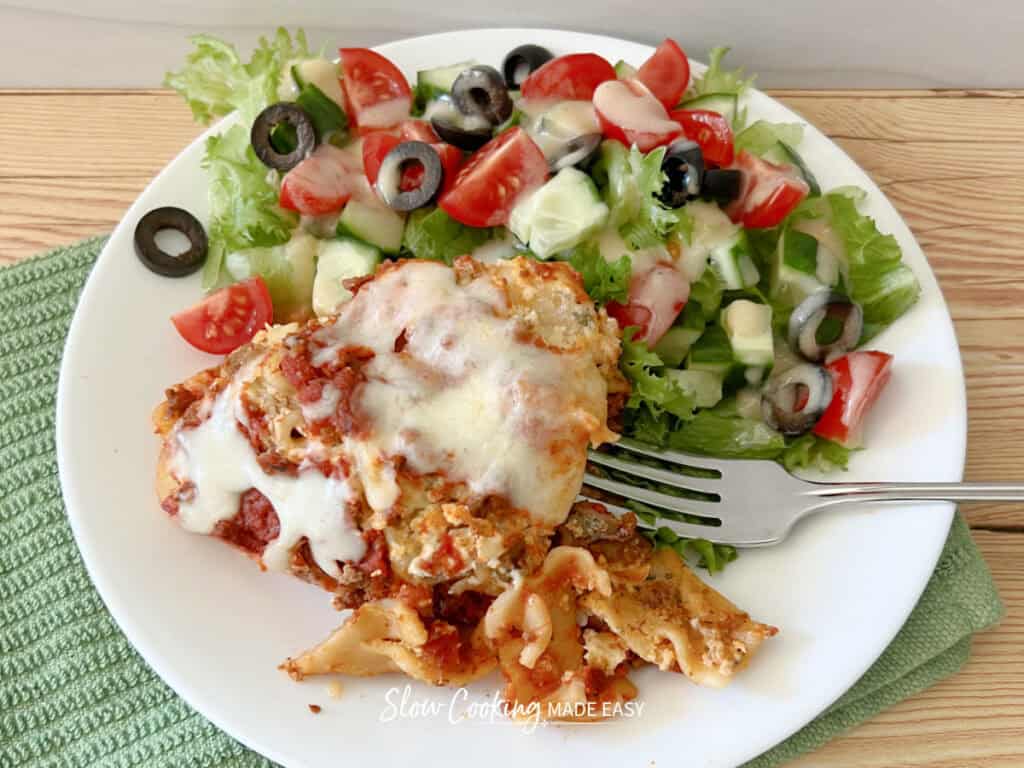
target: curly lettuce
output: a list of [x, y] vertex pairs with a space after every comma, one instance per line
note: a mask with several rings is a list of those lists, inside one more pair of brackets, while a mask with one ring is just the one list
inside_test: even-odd
[[632, 264], [629, 254], [624, 253], [616, 261], [607, 261], [602, 255], [597, 243], [592, 240], [573, 248], [569, 258], [569, 263], [582, 277], [587, 294], [596, 302], [602, 305], [610, 301], [627, 302], [630, 282], [632, 274]]
[[725, 46], [720, 46], [710, 49], [709, 54], [709, 66], [702, 76], [693, 78], [690, 88], [686, 95], [687, 99], [694, 98], [709, 94], [731, 94], [739, 96], [752, 86], [756, 76], [744, 77], [745, 72], [742, 67], [727, 70], [722, 67], [722, 62], [725, 56], [731, 49]]
[[660, 245], [677, 229], [687, 233], [692, 226], [689, 215], [684, 209], [669, 209], [657, 198], [667, 180], [661, 166], [666, 150], [663, 146], [645, 154], [634, 147], [628, 149], [618, 141], [606, 141], [601, 144], [600, 156], [592, 174], [609, 209], [609, 224], [617, 229], [630, 248], [639, 249]]
[[464, 225], [453, 219], [441, 208], [423, 208], [415, 211], [408, 217], [403, 236], [403, 250], [416, 258], [440, 261], [450, 265], [456, 257], [468, 253], [492, 238], [492, 230], [488, 228], [475, 228]]
[[238, 109], [243, 121], [249, 122], [267, 106], [277, 100], [277, 91], [284, 68], [290, 61], [311, 57], [304, 31], [298, 30], [294, 37], [284, 28], [279, 28], [270, 40], [262, 36], [248, 63], [243, 63], [236, 48], [229, 43], [207, 35], [198, 35], [190, 38], [196, 48], [187, 56], [185, 65], [180, 71], [167, 73], [164, 84], [180, 93], [188, 103], [196, 120], [201, 123], [207, 123]]
[[691, 394], [663, 373], [664, 363], [658, 355], [649, 349], [645, 343], [632, 341], [637, 329], [630, 326], [623, 334], [620, 368], [633, 388], [626, 406], [627, 410], [646, 413], [656, 418], [666, 414], [682, 419], [692, 418], [695, 407], [694, 399]]

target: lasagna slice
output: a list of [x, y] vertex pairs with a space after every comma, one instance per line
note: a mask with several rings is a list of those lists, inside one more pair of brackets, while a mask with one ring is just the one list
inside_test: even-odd
[[631, 666], [649, 662], [711, 684], [728, 678], [770, 632], [699, 582], [681, 563], [653, 550], [629, 518], [617, 519], [593, 504], [573, 504], [582, 483], [587, 447], [616, 439], [612, 427], [629, 390], [618, 369], [619, 328], [585, 294], [579, 276], [565, 264], [519, 259], [486, 266], [463, 256], [453, 267], [422, 260], [391, 262], [353, 288], [355, 296], [331, 318], [267, 328], [217, 366], [173, 387], [153, 416], [162, 442], [156, 489], [164, 510], [188, 531], [219, 537], [269, 569], [291, 573], [330, 592], [336, 607], [353, 611], [325, 642], [283, 664], [293, 677], [333, 672], [360, 675], [400, 672], [434, 684], [462, 684], [499, 667], [507, 680], [506, 699], [525, 704], [628, 700], [637, 694], [625, 674]]

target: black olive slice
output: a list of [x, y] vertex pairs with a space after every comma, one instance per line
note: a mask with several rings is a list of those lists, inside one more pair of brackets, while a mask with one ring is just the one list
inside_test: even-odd
[[825, 368], [804, 362], [770, 379], [762, 400], [762, 411], [765, 421], [771, 426], [786, 435], [798, 435], [808, 431], [815, 425], [831, 402], [833, 391], [831, 375]]
[[511, 116], [513, 109], [512, 101], [502, 75], [495, 69], [488, 66], [478, 65], [465, 70], [457, 77], [452, 86], [451, 96], [456, 108], [465, 115], [481, 115], [493, 125], [499, 125]]
[[549, 159], [549, 165], [552, 171], [556, 172], [567, 167], [583, 165], [594, 156], [602, 141], [602, 134], [597, 133], [579, 135], [568, 140], [558, 150], [556, 154]]
[[[443, 176], [443, 168], [437, 152], [427, 143], [418, 141], [407, 141], [397, 145], [384, 157], [379, 170], [376, 186], [384, 201], [394, 210], [402, 212], [410, 211], [423, 206], [430, 202], [441, 187]], [[417, 163], [423, 166], [422, 182], [415, 190], [401, 191], [400, 186], [403, 167], [410, 163]]]
[[466, 130], [449, 119], [440, 116], [436, 116], [431, 119], [431, 124], [434, 130], [443, 141], [463, 150], [472, 152], [486, 144], [492, 137], [492, 129]]
[[553, 53], [540, 46], [528, 44], [517, 47], [509, 52], [505, 58], [502, 69], [504, 74], [504, 79], [509, 89], [518, 90], [527, 77], [553, 58]]
[[[821, 290], [809, 296], [792, 311], [788, 326], [788, 338], [790, 346], [808, 360], [819, 362], [833, 356], [841, 355], [857, 346], [863, 329], [863, 312], [861, 307], [846, 296], [825, 290]], [[821, 341], [819, 336], [826, 319], [839, 324], [838, 332], [828, 341]]]
[[[285, 172], [296, 166], [313, 152], [316, 146], [316, 133], [312, 119], [304, 110], [294, 104], [281, 102], [269, 106], [258, 115], [252, 126], [250, 138], [255, 154], [264, 164], [270, 168]], [[278, 152], [271, 139], [273, 128], [285, 122], [294, 129], [296, 137], [296, 146], [292, 151], [285, 153]]]
[[686, 139], [680, 139], [669, 145], [662, 161], [662, 170], [666, 175], [666, 179], [658, 198], [667, 206], [671, 208], [681, 207], [689, 200], [697, 197], [700, 192], [704, 174], [704, 162], [702, 153], [697, 143]]
[[[168, 206], [154, 209], [145, 214], [139, 221], [134, 232], [134, 243], [137, 256], [146, 267], [157, 274], [170, 277], [182, 277], [195, 272], [201, 267], [206, 258], [208, 250], [208, 241], [206, 232], [200, 222], [189, 212], [177, 207]], [[155, 241], [157, 233], [164, 230], [177, 230], [188, 238], [191, 247], [179, 254], [171, 254], [160, 248]]]
[[742, 183], [742, 172], [735, 169], [709, 169], [705, 171], [702, 186], [702, 193], [716, 202], [724, 205], [738, 198], [740, 194]]

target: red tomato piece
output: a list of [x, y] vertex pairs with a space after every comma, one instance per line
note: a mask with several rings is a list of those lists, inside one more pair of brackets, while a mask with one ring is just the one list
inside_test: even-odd
[[833, 398], [814, 429], [815, 434], [848, 447], [857, 447], [861, 445], [864, 419], [891, 377], [892, 355], [878, 351], [854, 351], [830, 363], [826, 367], [832, 376], [833, 386]]
[[410, 86], [401, 71], [388, 59], [375, 51], [363, 48], [343, 48], [339, 50], [343, 77], [341, 83], [348, 116], [360, 129], [384, 128], [397, 125], [408, 118], [412, 100]]
[[671, 109], [678, 104], [689, 83], [690, 71], [688, 59], [678, 44], [670, 38], [666, 38], [647, 61], [639, 69], [636, 76], [659, 100], [667, 109]]
[[529, 100], [552, 100], [556, 99], [577, 100], [590, 100], [601, 83], [617, 78], [614, 69], [608, 61], [595, 53], [579, 53], [562, 56], [551, 60], [530, 74], [522, 84], [520, 90], [522, 97]]
[[718, 113], [708, 110], [676, 110], [671, 113], [671, 118], [681, 124], [684, 136], [698, 144], [706, 164], [725, 166], [732, 164], [734, 157], [734, 136], [728, 120]]
[[253, 277], [217, 291], [191, 307], [172, 316], [171, 320], [181, 336], [192, 346], [202, 351], [214, 354], [227, 354], [247, 342], [273, 318], [272, 301], [267, 287], [262, 278]]
[[633, 339], [653, 346], [671, 326], [688, 301], [690, 290], [690, 284], [672, 264], [659, 263], [647, 271], [632, 277], [629, 292], [628, 303], [624, 305], [613, 301], [606, 305], [607, 314], [616, 319], [622, 329], [633, 325], [639, 328]]
[[282, 208], [313, 216], [333, 213], [341, 210], [352, 195], [353, 187], [351, 176], [353, 171], [345, 153], [329, 144], [323, 144], [308, 157], [288, 172], [282, 180], [279, 203]]
[[726, 211], [734, 222], [738, 222], [749, 228], [767, 228], [779, 225], [786, 217], [809, 193], [809, 188], [797, 169], [790, 165], [776, 165], [745, 151], [741, 151], [732, 166], [744, 172], [740, 197], [728, 206]]
[[512, 209], [521, 196], [541, 185], [549, 176], [547, 160], [542, 152], [524, 130], [517, 126], [500, 134], [474, 153], [456, 177], [452, 186], [440, 197], [439, 204], [451, 217], [468, 226], [485, 227], [505, 224]]
[[636, 80], [616, 80], [603, 83], [594, 94], [593, 103], [604, 136], [621, 142], [627, 146], [636, 145], [641, 152], [647, 152], [657, 147], [669, 144], [683, 132], [680, 124], [671, 119], [664, 107], [644, 84]]

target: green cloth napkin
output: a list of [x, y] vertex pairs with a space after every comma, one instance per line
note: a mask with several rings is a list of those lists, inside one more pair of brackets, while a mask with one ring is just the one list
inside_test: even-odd
[[[149, 669], [120, 632], [90, 582], [67, 523], [58, 480], [54, 439], [54, 400], [63, 343], [81, 287], [105, 240], [98, 237], [0, 271], [0, 765], [26, 768], [96, 766], [251, 766], [271, 764], [224, 734], [191, 709]], [[937, 568], [911, 618], [875, 665], [824, 714], [783, 743], [746, 765], [752, 768], [775, 766], [817, 747], [884, 708], [956, 672], [968, 657], [971, 635], [997, 622], [1003, 610], [988, 570], [958, 514]]]

